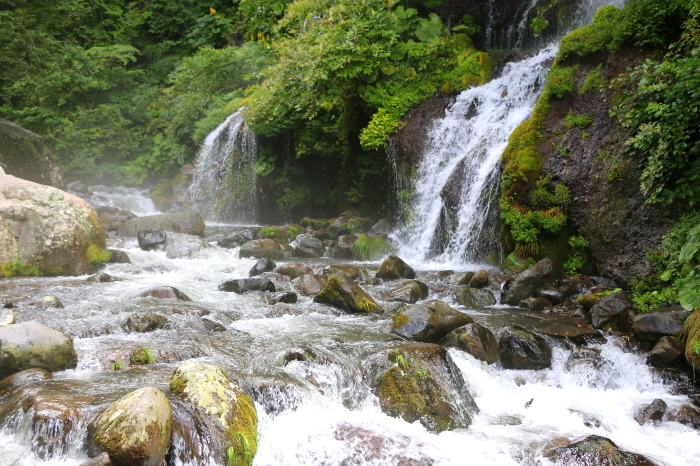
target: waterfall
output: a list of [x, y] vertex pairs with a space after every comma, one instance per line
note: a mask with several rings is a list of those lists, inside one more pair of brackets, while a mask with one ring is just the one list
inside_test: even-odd
[[207, 136], [198, 156], [192, 184], [189, 189], [189, 205], [200, 213], [205, 220], [215, 222], [248, 224], [255, 223], [257, 216], [256, 177], [254, 166], [257, 156], [257, 146], [255, 134], [248, 130], [243, 117], [242, 109], [238, 109]]
[[[470, 263], [485, 263], [489, 255], [499, 251], [497, 199], [500, 193], [500, 177], [499, 160], [513, 130], [530, 115], [545, 83], [547, 67], [556, 54], [558, 48], [552, 44], [535, 55], [506, 65], [500, 77], [480, 87], [468, 89], [460, 94], [442, 118], [434, 121], [413, 180], [413, 195], [408, 206], [403, 207], [411, 219], [395, 234], [400, 254], [409, 261], [421, 263], [431, 262], [440, 266], [460, 266]], [[572, 28], [588, 23], [597, 9], [605, 5], [624, 6], [625, 0], [583, 0], [578, 4]], [[509, 31], [509, 36], [521, 38], [529, 28], [525, 13], [516, 20], [517, 32]], [[487, 29], [487, 37], [493, 37], [493, 33]], [[513, 39], [518, 45], [521, 39]]]

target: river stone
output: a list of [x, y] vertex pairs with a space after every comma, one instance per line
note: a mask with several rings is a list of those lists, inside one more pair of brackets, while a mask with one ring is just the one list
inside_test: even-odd
[[240, 258], [246, 258], [250, 257], [257, 258], [281, 259], [284, 255], [280, 244], [273, 240], [268, 238], [264, 239], [251, 240], [243, 244], [240, 248], [239, 254]]
[[223, 434], [221, 453], [221, 460], [226, 460], [226, 464], [233, 464], [243, 466], [251, 466], [257, 450], [257, 414], [253, 401], [239, 386], [235, 385], [221, 368], [191, 359], [180, 364], [170, 377], [170, 388], [173, 393], [192, 404], [198, 411], [216, 420], [218, 427]]
[[448, 282], [452, 285], [459, 286], [468, 286], [472, 278], [476, 274], [473, 272], [459, 272], [452, 275], [448, 278]]
[[138, 245], [143, 251], [160, 250], [164, 247], [167, 237], [166, 232], [162, 230], [152, 229], [142, 229], [137, 232]]
[[110, 258], [109, 263], [126, 263], [130, 264], [131, 262], [129, 256], [126, 252], [116, 249], [110, 248], [106, 250], [110, 253]]
[[120, 280], [108, 274], [103, 272], [100, 272], [87, 278], [86, 281], [90, 282], [99, 283], [104, 283], [108, 282], [119, 281]]
[[1, 327], [13, 324], [15, 321], [15, 316], [14, 312], [12, 308], [4, 307], [0, 307], [0, 327]]
[[85, 462], [80, 464], [80, 466], [113, 466], [109, 456], [106, 452], [102, 452], [97, 456]]
[[181, 301], [191, 301], [191, 299], [185, 294], [176, 288], [169, 286], [161, 286], [143, 292], [138, 296], [143, 297], [152, 297], [160, 299], [175, 299]]
[[292, 255], [295, 257], [310, 258], [315, 258], [322, 257], [325, 251], [325, 248], [323, 244], [320, 240], [309, 234], [301, 234], [295, 239], [293, 251]]
[[477, 323], [471, 323], [454, 330], [447, 334], [440, 343], [444, 346], [458, 348], [470, 354], [475, 358], [484, 361], [489, 364], [496, 362], [499, 358], [499, 353], [498, 344], [492, 332], [486, 328]]
[[249, 271], [249, 277], [257, 276], [275, 269], [276, 265], [274, 261], [268, 258], [260, 258], [256, 263]]
[[299, 262], [294, 262], [280, 265], [275, 268], [275, 272], [289, 277], [292, 279], [299, 277], [306, 274], [313, 274], [313, 270], [304, 264]]
[[627, 296], [625, 292], [620, 291], [613, 294], [606, 296], [600, 298], [591, 309], [591, 322], [594, 328], [602, 329], [609, 324], [615, 325], [621, 313], [625, 310], [633, 307], [632, 303]]
[[45, 308], [63, 308], [64, 306], [60, 300], [55, 296], [44, 296], [35, 303], [40, 307]]
[[348, 224], [348, 220], [345, 216], [341, 216], [333, 221], [326, 229], [331, 239], [335, 239], [342, 235], [345, 235], [351, 233]]
[[483, 270], [479, 270], [474, 274], [469, 283], [469, 286], [473, 288], [482, 288], [489, 284], [489, 273]]
[[696, 429], [700, 429], [700, 411], [697, 409], [687, 404], [686, 404], [669, 414], [668, 419], [669, 421], [676, 422], [680, 423], [692, 428]]
[[690, 316], [691, 312], [684, 309], [679, 305], [677, 305], [644, 312], [638, 315], [634, 320], [632, 329], [639, 340], [646, 341], [656, 341], [665, 336], [678, 336], [681, 332], [686, 319]]
[[533, 296], [537, 289], [550, 284], [563, 277], [563, 272], [559, 265], [550, 259], [546, 258], [541, 260], [528, 269], [522, 272], [515, 278], [506, 292], [503, 299], [503, 303], [511, 305], [516, 305], [522, 300]]
[[0, 397], [22, 386], [35, 384], [52, 378], [51, 372], [41, 368], [32, 368], [20, 371], [6, 377], [0, 381]]
[[352, 247], [357, 240], [358, 236], [353, 234], [339, 236], [334, 246], [330, 252], [330, 256], [335, 259], [353, 259]]
[[374, 224], [370, 230], [371, 233], [387, 235], [393, 232], [393, 228], [391, 222], [387, 219], [384, 218], [379, 220]]
[[292, 283], [297, 291], [301, 294], [307, 296], [312, 296], [321, 292], [326, 286], [328, 281], [327, 278], [319, 275], [311, 274], [306, 274], [293, 280]]
[[275, 304], [280, 303], [293, 304], [297, 302], [298, 298], [297, 294], [293, 292], [279, 292], [281, 293], [276, 293], [267, 297], [268, 304]]
[[10, 121], [0, 118], [0, 176], [12, 175], [33, 182], [60, 188], [64, 187], [63, 176], [60, 169], [54, 160], [42, 137]]
[[643, 425], [649, 421], [660, 421], [667, 409], [667, 405], [662, 399], [656, 399], [650, 404], [641, 406], [634, 412], [634, 418], [638, 423], [639, 425]]
[[237, 247], [249, 241], [256, 239], [256, 235], [250, 228], [227, 237], [226, 237], [216, 242], [218, 246], [224, 248], [232, 248]]
[[323, 268], [322, 273], [325, 276], [329, 276], [337, 274], [343, 274], [348, 278], [352, 280], [357, 280], [362, 278], [362, 271], [359, 269], [354, 267], [338, 265], [333, 264]]
[[427, 299], [429, 292], [428, 288], [425, 283], [415, 280], [410, 280], [399, 285], [392, 289], [390, 293], [391, 299], [393, 301], [401, 302], [411, 304], [415, 303], [420, 300]]
[[499, 353], [502, 366], [506, 369], [518, 369], [539, 370], [551, 367], [552, 354], [551, 349], [544, 339], [540, 336], [526, 330], [519, 326], [513, 326], [504, 329], [499, 338]]
[[430, 431], [435, 433], [458, 428], [466, 428], [472, 423], [472, 418], [478, 411], [476, 404], [466, 387], [461, 373], [445, 349], [440, 345], [424, 343], [409, 343], [373, 354], [365, 364], [367, 378], [370, 386], [379, 400], [382, 411], [390, 416], [401, 418], [410, 423], [418, 421]]
[[416, 275], [414, 270], [400, 258], [394, 255], [390, 255], [381, 264], [376, 273], [376, 278], [387, 279], [398, 279], [400, 278], [415, 279]]
[[490, 290], [481, 288], [473, 288], [464, 286], [456, 289], [455, 292], [455, 298], [458, 304], [471, 308], [479, 308], [489, 306], [496, 304], [496, 300], [493, 294]]
[[559, 446], [544, 452], [544, 456], [551, 462], [552, 466], [658, 466], [653, 462], [642, 455], [621, 450], [617, 445], [610, 440], [601, 436], [591, 435], [582, 438], [576, 439], [564, 446]]
[[89, 426], [90, 437], [95, 446], [109, 455], [115, 465], [134, 466], [162, 466], [170, 442], [172, 427], [172, 412], [170, 404], [163, 392], [153, 387], [146, 387], [131, 392], [111, 405], [96, 418]]
[[164, 250], [165, 250], [167, 259], [177, 259], [181, 258], [186, 259], [191, 259], [201, 257], [202, 252], [206, 250], [211, 250], [212, 246], [202, 239], [196, 236], [182, 233], [167, 232]]
[[519, 308], [526, 309], [532, 311], [542, 311], [548, 308], [552, 307], [552, 302], [545, 298], [537, 297], [533, 297], [531, 298], [527, 298], [519, 302], [518, 305]]
[[354, 282], [343, 275], [338, 274], [329, 277], [326, 286], [314, 298], [314, 302], [332, 306], [349, 313], [358, 313], [362, 314], [366, 313], [383, 311], [382, 307], [377, 304], [374, 299]]
[[51, 372], [60, 371], [77, 367], [77, 356], [73, 346], [73, 339], [62, 332], [50, 328], [38, 322], [22, 322], [0, 328], [0, 380], [14, 373], [31, 368], [41, 368]]
[[473, 322], [469, 316], [450, 307], [447, 303], [437, 300], [433, 300], [413, 305], [393, 315], [392, 332], [408, 340], [436, 343], [453, 330], [457, 328]]
[[276, 289], [274, 284], [270, 279], [259, 277], [254, 278], [249, 278], [229, 280], [222, 283], [218, 286], [219, 291], [232, 292], [239, 294], [254, 291], [270, 291], [274, 292]]
[[95, 266], [90, 263], [88, 247], [105, 248], [105, 233], [93, 208], [85, 201], [64, 191], [7, 175], [0, 177], [0, 264], [7, 264], [18, 260], [25, 266], [35, 267], [45, 275], [67, 274], [80, 275], [87, 273]]
[[147, 313], [138, 315], [136, 314], [130, 315], [126, 320], [124, 324], [125, 329], [129, 332], [145, 333], [163, 328], [168, 322], [167, 318], [161, 315], [153, 313]]
[[190, 210], [182, 212], [159, 214], [134, 218], [124, 223], [117, 231], [117, 236], [136, 236], [140, 230], [163, 230], [167, 232], [171, 232], [198, 235], [204, 232], [205, 224], [199, 213]]
[[668, 367], [676, 365], [683, 361], [684, 349], [682, 342], [677, 338], [669, 336], [665, 336], [660, 338], [648, 355], [646, 363], [654, 367]]
[[[549, 300], [552, 304], [556, 305], [562, 302], [565, 298], [562, 292], [559, 288], [552, 286], [548, 286], [537, 289], [535, 292], [535, 298], [543, 298]], [[559, 287], [564, 289], [566, 287]]]

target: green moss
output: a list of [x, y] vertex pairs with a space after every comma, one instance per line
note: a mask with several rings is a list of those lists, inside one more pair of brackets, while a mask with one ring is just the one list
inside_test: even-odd
[[569, 57], [574, 56], [582, 57], [596, 52], [605, 50], [614, 47], [616, 43], [615, 39], [619, 25], [623, 17], [623, 13], [614, 6], [604, 6], [597, 11], [592, 24], [576, 29], [563, 38], [559, 46], [559, 52], [554, 62], [553, 66], [557, 66]]
[[116, 361], [118, 362], [113, 362], [111, 365], [112, 370], [116, 371], [121, 370], [124, 368], [124, 364], [121, 362], [120, 362]]
[[566, 116], [565, 116], [563, 125], [565, 132], [574, 127], [577, 127], [581, 129], [584, 129], [589, 126], [591, 122], [591, 118], [585, 114], [575, 115], [571, 108]]
[[136, 364], [141, 365], [154, 364], [156, 361], [152, 350], [148, 348], [138, 348], [131, 352], [130, 357], [130, 364]]
[[299, 235], [304, 233], [305, 229], [301, 226], [296, 224], [292, 224], [287, 227], [286, 230], [285, 238], [287, 241], [291, 241]]
[[0, 265], [0, 271], [3, 275], [8, 276], [36, 276], [34, 277], [42, 276], [43, 274], [40, 268], [34, 265], [28, 264], [18, 259], [17, 259], [8, 263]]
[[589, 72], [585, 75], [583, 84], [579, 90], [579, 94], [583, 94], [587, 92], [595, 91], [599, 92], [604, 90], [608, 83], [608, 81], [605, 77], [601, 75], [602, 67], [602, 63], [594, 69]]
[[375, 260], [388, 253], [390, 249], [385, 237], [381, 235], [369, 236], [366, 234], [361, 234], [351, 247], [351, 250], [355, 258], [362, 260]]
[[409, 320], [408, 316], [402, 313], [394, 313], [392, 316], [392, 329], [396, 329], [408, 324]]
[[109, 261], [111, 257], [109, 251], [106, 250], [95, 244], [88, 245], [86, 252], [86, 257], [89, 264], [94, 265], [99, 265], [105, 263]]
[[280, 228], [268, 226], [261, 227], [260, 236], [263, 239], [272, 239], [276, 241], [281, 241], [280, 234]]

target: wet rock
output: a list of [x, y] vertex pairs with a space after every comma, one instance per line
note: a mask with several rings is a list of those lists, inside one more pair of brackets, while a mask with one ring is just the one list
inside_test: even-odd
[[101, 272], [87, 278], [86, 281], [99, 283], [108, 282], [118, 281], [118, 279], [108, 274]]
[[301, 234], [295, 239], [295, 243], [292, 254], [294, 257], [311, 258], [315, 258], [322, 257], [325, 251], [325, 247], [321, 241], [313, 236], [308, 234]]
[[60, 300], [55, 296], [44, 296], [35, 303], [40, 307], [45, 308], [63, 308], [64, 306]]
[[129, 354], [129, 363], [133, 365], [143, 365], [154, 364], [158, 362], [153, 352], [150, 348], [138, 347], [131, 350]]
[[393, 315], [392, 332], [408, 340], [436, 343], [453, 330], [473, 322], [469, 316], [450, 307], [446, 302], [434, 300], [413, 305]]
[[[170, 404], [164, 393], [155, 388], [146, 387], [131, 392], [110, 406], [89, 425], [90, 438], [96, 447], [109, 454], [114, 464], [129, 466], [162, 466], [170, 441], [172, 426], [172, 412]], [[93, 448], [92, 454], [99, 453]]]
[[376, 303], [372, 297], [363, 290], [353, 281], [342, 275], [339, 274], [329, 277], [326, 286], [314, 298], [314, 302], [332, 306], [349, 313], [360, 313], [381, 312], [383, 309]]
[[425, 283], [415, 280], [410, 280], [399, 285], [392, 289], [390, 294], [392, 302], [393, 301], [401, 302], [411, 304], [428, 297], [429, 289]]
[[680, 423], [692, 428], [696, 429], [700, 429], [700, 410], [697, 409], [687, 404], [686, 404], [669, 414], [668, 419], [669, 421], [676, 422]]
[[164, 286], [160, 287], [157, 287], [143, 292], [138, 296], [143, 297], [151, 297], [161, 299], [175, 299], [181, 301], [191, 301], [191, 299], [185, 294], [176, 288], [168, 286]]
[[257, 235], [250, 229], [245, 230], [226, 237], [216, 242], [218, 246], [224, 248], [232, 248], [237, 247], [249, 241], [257, 239]]
[[477, 323], [471, 323], [454, 330], [447, 334], [442, 340], [440, 344], [446, 347], [456, 347], [489, 364], [496, 362], [499, 358], [499, 353], [498, 344], [492, 332], [486, 328]]
[[337, 265], [330, 265], [325, 267], [324, 267], [322, 272], [324, 276], [329, 276], [337, 274], [343, 274], [348, 278], [352, 280], [357, 280], [362, 278], [362, 272], [358, 269], [354, 267]]
[[198, 235], [204, 231], [205, 224], [199, 213], [190, 210], [182, 212], [161, 214], [139, 217], [134, 218], [124, 223], [117, 231], [117, 236], [136, 236], [138, 231], [143, 230], [162, 230], [170, 232]]
[[552, 283], [562, 278], [563, 272], [559, 265], [550, 259], [542, 259], [533, 266], [519, 274], [511, 283], [503, 298], [503, 303], [511, 305], [516, 305], [522, 300], [534, 296], [536, 290]]
[[110, 248], [106, 250], [110, 253], [110, 258], [109, 263], [126, 263], [130, 264], [131, 262], [129, 256], [126, 252], [116, 249]]
[[334, 427], [333, 438], [342, 447], [334, 450], [336, 464], [344, 466], [359, 465], [424, 466], [433, 466], [437, 461], [427, 456], [428, 446], [402, 434], [383, 432], [379, 432], [372, 430], [365, 425], [353, 425], [346, 422], [340, 422]]
[[597, 371], [602, 363], [600, 350], [596, 348], [576, 348], [567, 361], [566, 367], [567, 371], [574, 372], [579, 371], [577, 372], [585, 371], [588, 373], [593, 373], [589, 370]]
[[170, 399], [173, 415], [172, 441], [166, 457], [166, 464], [199, 465], [224, 465], [222, 452], [223, 434], [219, 421], [215, 417], [200, 412], [189, 402], [174, 397]]
[[564, 446], [557, 446], [546, 451], [542, 454], [555, 466], [658, 466], [653, 462], [644, 456], [622, 450], [610, 440], [600, 436], [592, 435], [580, 439], [576, 439]]
[[15, 314], [12, 308], [0, 307], [0, 327], [1, 327], [13, 324], [15, 321]]
[[124, 323], [124, 327], [127, 332], [131, 332], [144, 333], [149, 332], [163, 328], [168, 323], [168, 319], [161, 315], [153, 313], [139, 314], [134, 314], [128, 317]]
[[280, 244], [271, 239], [258, 239], [245, 242], [240, 248], [239, 254], [241, 258], [246, 258], [250, 257], [257, 258], [280, 259], [284, 256]]
[[190, 321], [187, 326], [189, 329], [205, 333], [212, 332], [222, 332], [226, 331], [226, 327], [219, 323], [207, 318], [201, 318], [201, 319]]
[[552, 286], [548, 286], [537, 289], [535, 292], [535, 298], [543, 298], [548, 300], [555, 305], [561, 303], [565, 298], [564, 294], [560, 290], [559, 288]]
[[253, 277], [271, 271], [275, 269], [276, 265], [274, 261], [268, 258], [260, 258], [256, 263], [249, 271], [249, 277]]
[[297, 291], [301, 294], [307, 296], [312, 296], [321, 292], [326, 286], [328, 281], [327, 278], [319, 275], [311, 274], [307, 274], [293, 280], [292, 283]]
[[166, 239], [164, 249], [166, 253], [166, 257], [170, 259], [179, 259], [177, 258], [191, 259], [201, 257], [204, 251], [212, 249], [212, 246], [202, 239], [196, 236], [182, 233], [166, 232]]
[[257, 450], [257, 414], [253, 401], [239, 386], [235, 385], [221, 368], [190, 359], [180, 364], [170, 377], [170, 388], [173, 394], [192, 404], [201, 414], [214, 416], [223, 439], [220, 461], [225, 459], [227, 464], [234, 464], [242, 466], [251, 466]]
[[438, 432], [460, 428], [468, 428], [478, 409], [472, 397], [467, 390], [460, 372], [445, 349], [439, 345], [423, 343], [410, 343], [379, 352], [371, 356], [365, 364], [368, 383], [379, 400], [382, 411], [391, 416], [401, 418], [408, 422], [420, 421], [430, 432]]
[[73, 339], [62, 332], [50, 328], [38, 322], [22, 322], [0, 328], [0, 379], [29, 368], [41, 368], [51, 372], [60, 371], [77, 367], [77, 355], [73, 346]]
[[279, 318], [288, 315], [296, 316], [297, 315], [302, 315], [303, 313], [302, 311], [296, 308], [285, 307], [279, 306], [281, 307], [274, 307], [270, 309], [263, 311], [266, 318]]
[[656, 399], [650, 404], [642, 406], [635, 411], [634, 418], [638, 423], [639, 425], [643, 425], [649, 421], [660, 421], [667, 409], [667, 405], [662, 399]]
[[471, 308], [479, 308], [489, 306], [496, 304], [496, 300], [493, 294], [490, 290], [481, 288], [461, 287], [455, 290], [455, 298], [458, 304]]
[[656, 341], [665, 336], [678, 336], [683, 329], [683, 325], [691, 313], [678, 305], [648, 311], [638, 315], [634, 320], [632, 329], [639, 340], [646, 341]]
[[536, 297], [521, 300], [518, 304], [518, 308], [526, 309], [532, 311], [541, 311], [552, 307], [552, 303], [548, 299], [544, 298]]
[[625, 310], [633, 307], [632, 303], [623, 291], [620, 291], [607, 296], [601, 297], [591, 309], [591, 322], [594, 328], [602, 329], [607, 325], [615, 325], [619, 315]]
[[39, 368], [33, 368], [29, 369], [26, 369], [6, 377], [0, 381], [0, 397], [22, 386], [35, 384], [45, 380], [51, 379], [53, 377], [50, 371]]
[[479, 270], [474, 274], [469, 283], [469, 286], [473, 288], [482, 288], [489, 284], [489, 273], [483, 270]]
[[99, 216], [99, 219], [104, 229], [110, 232], [115, 232], [126, 222], [136, 217], [136, 215], [126, 210], [122, 210], [112, 207], [101, 206], [95, 209]]
[[370, 232], [371, 233], [387, 235], [393, 232], [393, 228], [390, 221], [386, 219], [380, 219], [371, 227]]
[[398, 257], [394, 255], [390, 255], [381, 264], [376, 273], [376, 278], [387, 279], [398, 279], [400, 278], [415, 279], [415, 271], [402, 260]]
[[80, 466], [113, 466], [109, 456], [106, 452], [102, 452], [97, 456], [81, 464]]
[[306, 274], [313, 274], [313, 270], [304, 264], [299, 262], [294, 262], [280, 265], [276, 267], [275, 272], [289, 277], [292, 279], [299, 277]]
[[283, 364], [286, 365], [294, 361], [298, 361], [303, 362], [311, 360], [316, 360], [317, 356], [314, 350], [310, 347], [304, 346], [305, 347], [294, 348], [289, 350], [284, 354], [283, 359]]
[[668, 367], [676, 365], [683, 361], [684, 349], [682, 342], [678, 338], [667, 336], [660, 338], [648, 355], [646, 363], [654, 367]]
[[290, 381], [275, 379], [259, 379], [246, 382], [245, 390], [257, 404], [261, 405], [264, 411], [269, 415], [273, 417], [287, 411], [294, 411], [303, 403], [304, 397], [300, 388]]
[[297, 294], [293, 292], [280, 292], [269, 296], [267, 299], [268, 304], [276, 304], [278, 303], [293, 304], [297, 302], [298, 298]]
[[330, 238], [333, 239], [337, 238], [342, 235], [345, 235], [351, 233], [348, 223], [348, 218], [341, 216], [333, 221], [326, 229]]
[[473, 272], [460, 272], [452, 275], [448, 278], [448, 282], [452, 285], [459, 286], [468, 286], [472, 278], [476, 274]]
[[618, 316], [615, 327], [618, 331], [626, 333], [631, 333], [633, 328], [634, 321], [639, 313], [636, 309], [629, 308], [622, 311]]
[[42, 137], [10, 121], [0, 118], [0, 170], [0, 176], [6, 176], [13, 175], [32, 182], [53, 186], [57, 188], [64, 188], [63, 176], [60, 169], [54, 160]]
[[162, 230], [150, 229], [140, 229], [137, 234], [138, 243], [140, 248], [145, 251], [156, 250], [161, 250], [165, 245], [167, 237], [166, 232]]
[[339, 236], [336, 242], [335, 246], [331, 251], [330, 256], [335, 259], [353, 259], [352, 247], [358, 238], [358, 236], [353, 234], [351, 235], [343, 235]]
[[536, 327], [538, 334], [567, 339], [579, 345], [584, 345], [592, 343], [604, 344], [606, 340], [598, 330], [592, 329], [585, 324], [576, 322], [576, 323], [556, 318], [542, 322]]
[[499, 353], [502, 366], [506, 369], [522, 369], [539, 370], [551, 367], [552, 354], [551, 349], [544, 339], [540, 336], [530, 332], [518, 326], [513, 326], [505, 329], [501, 334], [499, 338]]
[[274, 283], [270, 280], [266, 278], [246, 278], [244, 279], [239, 279], [229, 280], [222, 283], [218, 286], [219, 291], [232, 292], [239, 294], [254, 291], [269, 291], [274, 292], [276, 289]]

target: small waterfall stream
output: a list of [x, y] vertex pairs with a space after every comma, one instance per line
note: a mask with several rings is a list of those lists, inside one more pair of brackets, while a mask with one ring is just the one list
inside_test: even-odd
[[189, 205], [201, 214], [206, 221], [213, 222], [241, 224], [254, 224], [257, 216], [256, 177], [254, 166], [257, 156], [257, 146], [255, 134], [248, 130], [243, 119], [242, 108], [229, 116], [229, 117], [207, 136], [198, 156], [192, 183], [189, 189]]

